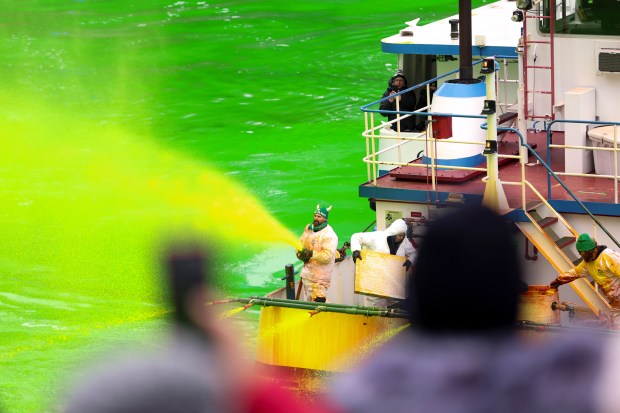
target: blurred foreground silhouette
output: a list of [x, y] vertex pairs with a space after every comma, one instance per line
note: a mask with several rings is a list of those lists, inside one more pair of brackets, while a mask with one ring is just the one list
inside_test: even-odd
[[552, 333], [533, 335], [517, 334], [516, 319], [519, 293], [522, 287], [516, 249], [513, 244], [511, 230], [498, 214], [484, 207], [463, 206], [447, 213], [431, 223], [418, 251], [418, 256], [408, 283], [408, 305], [411, 312], [411, 326], [366, 359], [355, 370], [336, 379], [330, 397], [344, 411], [352, 413], [400, 412], [415, 413], [560, 412], [564, 413], [620, 411], [620, 397], [617, 390], [620, 347], [616, 338], [606, 341], [603, 333], [591, 330], [586, 334]]
[[213, 312], [213, 307], [204, 304], [212, 300], [210, 288], [212, 279], [209, 252], [200, 247], [184, 245], [172, 249], [167, 253], [165, 261], [166, 285], [175, 311], [172, 329], [156, 351], [144, 353], [139, 350], [119, 352], [104, 360], [97, 361], [78, 374], [62, 403], [61, 412], [66, 413], [232, 413], [325, 412], [334, 411], [321, 404], [312, 405], [299, 402], [295, 394], [255, 375], [251, 364], [247, 361], [238, 345], [239, 337], [229, 324], [223, 325]]

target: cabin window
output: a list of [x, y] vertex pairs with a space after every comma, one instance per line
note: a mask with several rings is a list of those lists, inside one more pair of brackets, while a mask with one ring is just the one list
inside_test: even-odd
[[[551, 7], [555, 7], [554, 31], [558, 34], [608, 35], [611, 36], [620, 36], [620, 0], [543, 0], [542, 4], [539, 4], [539, 11], [540, 15], [546, 16], [550, 15]], [[549, 33], [551, 25], [549, 19], [540, 19], [539, 24], [540, 30], [545, 33]]]

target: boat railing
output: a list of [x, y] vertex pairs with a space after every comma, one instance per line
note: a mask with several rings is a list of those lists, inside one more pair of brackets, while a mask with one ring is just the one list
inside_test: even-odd
[[[620, 178], [618, 167], [617, 156], [620, 149], [618, 146], [618, 135], [620, 122], [589, 121], [579, 120], [554, 120], [546, 125], [547, 145], [549, 149], [554, 148], [566, 149], [587, 150], [607, 152], [613, 152], [613, 175], [598, 174], [594, 175], [581, 173], [557, 172], [558, 176], [582, 176], [593, 177], [599, 179], [612, 179], [614, 187], [614, 203], [619, 203], [618, 192], [618, 181]], [[582, 146], [559, 144], [552, 144], [552, 128], [555, 123], [562, 124], [585, 124], [589, 126], [593, 125], [606, 126], [613, 126], [614, 133], [613, 138], [613, 147], [604, 147]], [[550, 162], [550, 151], [548, 151], [547, 161]], [[548, 195], [551, 196], [551, 189], [549, 185], [549, 190]]]
[[496, 59], [501, 60], [500, 71], [497, 78], [498, 85], [497, 106], [505, 112], [516, 112], [518, 107], [517, 95], [515, 92], [513, 100], [510, 99], [511, 92], [511, 85], [515, 85], [512, 90], [517, 90], [519, 81], [518, 79], [509, 79], [509, 63], [518, 63], [518, 60], [513, 57], [496, 56]]
[[[522, 187], [522, 209], [527, 211], [527, 202], [526, 191], [529, 190], [556, 215], [558, 219], [570, 227], [564, 218], [552, 208], [548, 200], [552, 200], [552, 177], [592, 220], [598, 226], [607, 234], [614, 243], [620, 247], [619, 243], [608, 230], [559, 176], [581, 176], [598, 179], [613, 179], [617, 204], [618, 169], [617, 160], [614, 155], [614, 175], [579, 174], [553, 171], [550, 165], [549, 150], [546, 161], [525, 140], [517, 128], [497, 126], [498, 133], [511, 132], [518, 135], [521, 147], [525, 149], [519, 155], [497, 154], [499, 158], [519, 159], [521, 166], [521, 177], [519, 181], [500, 181], [503, 186], [513, 185]], [[435, 191], [437, 187], [437, 171], [448, 168], [434, 162], [434, 152], [437, 139], [432, 138], [432, 121], [425, 133], [402, 135], [387, 137], [375, 134], [376, 128], [368, 130], [364, 135], [367, 139], [367, 153], [363, 160], [368, 166], [368, 181], [376, 185], [378, 176], [377, 169], [378, 165], [388, 165], [394, 167], [406, 166], [416, 168], [426, 168], [430, 170], [430, 189]], [[426, 163], [417, 163], [413, 160], [402, 160], [400, 155], [396, 161], [388, 161], [379, 159], [380, 155], [399, 149], [402, 145], [411, 141], [423, 142], [428, 151], [430, 162]], [[595, 121], [556, 120], [545, 125], [549, 148], [557, 148], [583, 150], [592, 150], [613, 151], [616, 155], [618, 150], [617, 133], [617, 127], [614, 134], [614, 148], [551, 144], [551, 137], [553, 124], [559, 122], [610, 125], [620, 125], [620, 123]], [[546, 169], [548, 174], [547, 193], [545, 197], [527, 178], [525, 167], [530, 154], [535, 157], [540, 165]], [[486, 120], [486, 116], [479, 115], [450, 114], [430, 112], [419, 112], [431, 118], [442, 117], [462, 117]], [[441, 141], [446, 144], [463, 145], [475, 145], [484, 146], [485, 142], [473, 142], [450, 139]], [[375, 139], [397, 139], [396, 144], [377, 150]], [[487, 168], [477, 167], [456, 166], [450, 165], [449, 170], [458, 170], [486, 172]], [[481, 122], [481, 128], [486, 129], [486, 122]], [[573, 229], [573, 235], [578, 235]], [[433, 80], [424, 83], [430, 84]]]
[[[431, 85], [440, 79], [444, 79], [455, 78], [459, 70], [454, 70], [443, 75], [413, 86], [402, 91], [393, 96], [380, 99], [362, 106], [361, 110], [364, 112], [365, 126], [365, 131], [361, 134], [366, 140], [366, 150], [367, 156], [363, 159], [367, 164], [367, 170], [368, 180], [375, 183], [378, 176], [378, 167], [380, 164], [385, 165], [396, 166], [402, 163], [402, 157], [401, 148], [406, 144], [410, 142], [426, 142], [426, 137], [428, 133], [432, 134], [431, 115], [424, 112], [430, 108]], [[371, 109], [371, 107], [380, 104], [390, 98], [423, 88], [426, 94], [428, 105], [413, 112], [405, 111], [388, 111], [377, 109]], [[401, 132], [401, 121], [411, 116], [427, 116], [427, 120], [428, 126], [425, 132], [411, 133], [405, 134]], [[397, 152], [397, 165], [390, 162], [379, 162], [378, 156], [383, 155], [395, 151]], [[392, 114], [397, 115], [395, 119], [386, 122], [382, 120], [376, 123], [375, 115], [385, 115]], [[392, 140], [397, 141], [392, 145], [382, 149], [377, 149], [378, 138], [387, 141]], [[381, 129], [386, 128], [390, 128], [395, 124], [396, 126], [396, 136], [381, 135]]]
[[[521, 181], [501, 181], [501, 185], [506, 186], [512, 185], [521, 187], [522, 199], [522, 210], [527, 211], [526, 190], [530, 192], [556, 214], [558, 219], [571, 228], [563, 217], [552, 208], [549, 202], [552, 198], [552, 178], [556, 181], [585, 213], [620, 247], [619, 243], [575, 194], [559, 176], [573, 176], [613, 180], [614, 203], [618, 204], [618, 182], [620, 178], [618, 168], [618, 122], [612, 122], [581, 120], [554, 120], [543, 124], [547, 135], [547, 159], [543, 160], [516, 128], [497, 125], [497, 134], [511, 132], [518, 134], [521, 149], [518, 155], [497, 154], [498, 158], [510, 158], [519, 160], [521, 165]], [[384, 111], [371, 108], [389, 99], [389, 96], [362, 106], [365, 118], [365, 130], [362, 135], [366, 140], [366, 156], [362, 159], [367, 165], [368, 182], [372, 182], [376, 187], [379, 174], [378, 168], [382, 165], [392, 168], [401, 167], [426, 168], [430, 171], [429, 190], [437, 191], [437, 172], [448, 167], [434, 163], [438, 139], [434, 138], [433, 121], [440, 117], [460, 117], [481, 119], [481, 128], [486, 129], [486, 115], [467, 115], [430, 112], [430, 86], [440, 81], [446, 81], [455, 78], [460, 70], [456, 69], [428, 80], [398, 93], [398, 95], [419, 89], [427, 94], [428, 105], [413, 112], [401, 111]], [[551, 149], [612, 152], [613, 158], [613, 175], [576, 173], [555, 171], [551, 169]], [[569, 122], [590, 125], [614, 125], [613, 148], [559, 144], [551, 142], [552, 129], [555, 124], [569, 124]], [[525, 166], [530, 154], [537, 158], [537, 162], [547, 170], [547, 195], [545, 196], [527, 179]], [[408, 116], [421, 116], [427, 119], [425, 132], [413, 133], [401, 133], [400, 122]], [[515, 58], [510, 56], [497, 56], [497, 60], [503, 60], [503, 65], [499, 65], [500, 73], [498, 81], [503, 91], [505, 101], [509, 95], [507, 89], [511, 83], [518, 82], [508, 79], [508, 63]], [[449, 170], [488, 172], [486, 167], [455, 166], [450, 164]], [[477, 145], [484, 146], [485, 142], [460, 141], [452, 139], [442, 140], [442, 144], [467, 145]], [[416, 156], [408, 156], [405, 160], [403, 148], [412, 143], [419, 143], [414, 148], [419, 151]], [[395, 114], [396, 118], [392, 121], [375, 123], [375, 114]], [[498, 98], [497, 106], [505, 113], [514, 104], [503, 102]], [[397, 124], [395, 133], [380, 132], [383, 128], [391, 126]], [[420, 154], [426, 152], [427, 162], [416, 162]], [[473, 65], [481, 64], [482, 60], [477, 60]], [[386, 141], [395, 141], [387, 146]], [[389, 154], [395, 155], [390, 158]]]
[[[436, 145], [439, 140], [442, 144], [467, 145], [476, 145], [481, 147], [481, 153], [486, 142], [478, 142], [459, 140], [453, 138], [449, 140], [433, 138], [433, 119], [444, 117], [456, 117], [480, 119], [482, 128], [486, 128], [487, 115], [474, 115], [450, 113], [424, 112], [420, 110], [414, 113], [426, 116], [429, 120], [426, 131], [416, 134], [398, 134], [394, 136], [386, 136], [375, 133], [379, 127], [375, 127], [371, 124], [371, 128], [366, 130], [363, 135], [366, 139], [366, 156], [362, 159], [367, 165], [368, 181], [376, 185], [379, 175], [377, 170], [379, 165], [387, 165], [393, 167], [407, 166], [417, 168], [425, 168], [430, 170], [431, 176], [430, 183], [432, 190], [436, 190], [437, 184], [437, 171], [446, 169], [455, 170], [486, 172], [487, 167], [475, 167], [451, 165], [449, 167], [436, 164], [435, 159]], [[379, 158], [379, 156], [398, 150], [408, 142], [422, 142], [427, 151], [429, 162], [425, 163], [415, 163], [416, 159], [404, 161], [399, 151], [396, 161], [387, 161]], [[377, 140], [397, 140], [395, 144], [377, 150]], [[521, 159], [521, 155], [498, 154], [498, 158]], [[506, 185], [522, 185], [522, 182], [501, 182]], [[506, 129], [498, 127], [498, 131]], [[424, 83], [430, 84], [433, 80]]]
[[[428, 165], [419, 165], [408, 163], [408, 159], [403, 160], [403, 147], [413, 142], [419, 142], [419, 153], [423, 152], [422, 148], [428, 148], [433, 153], [436, 149], [436, 139], [433, 143], [433, 117], [460, 117], [477, 118], [485, 120], [487, 116], [477, 115], [465, 115], [438, 113], [430, 112], [432, 93], [430, 88], [439, 81], [446, 81], [456, 79], [460, 69], [456, 69], [408, 88], [392, 96], [376, 100], [360, 107], [364, 113], [365, 129], [362, 135], [366, 140], [366, 156], [362, 159], [367, 165], [367, 173], [368, 181], [372, 181], [376, 186], [376, 180], [380, 175], [378, 169], [380, 165], [395, 167], [408, 165], [416, 167], [428, 167]], [[403, 111], [397, 106], [396, 112], [371, 108], [391, 98], [416, 90], [426, 94], [427, 105], [414, 111]], [[510, 84], [519, 82], [508, 78], [508, 64], [516, 60], [511, 56], [497, 56], [496, 58], [504, 63], [500, 66], [500, 81], [503, 100], [498, 98], [497, 106], [504, 114], [517, 103], [508, 101], [510, 94], [507, 89]], [[411, 116], [417, 116], [426, 117], [426, 129], [420, 132], [408, 133], [403, 133], [400, 126], [402, 121]], [[451, 166], [450, 169], [475, 171], [485, 171], [485, 168]], [[376, 121], [375, 115], [396, 115], [396, 118], [390, 121]], [[397, 161], [387, 161], [378, 157], [394, 153]], [[383, 128], [390, 128], [396, 124], [395, 134], [380, 133]], [[485, 143], [450, 140], [454, 143], [469, 144], [484, 146]], [[377, 148], [379, 142], [389, 142], [394, 141], [392, 145]], [[431, 169], [431, 173], [435, 178], [435, 170], [441, 167], [435, 165]], [[483, 60], [473, 61], [473, 66], [481, 64]], [[433, 190], [436, 186], [436, 180], [432, 179]], [[431, 164], [434, 160], [434, 156], [430, 155]], [[501, 155], [505, 157], [515, 157], [510, 155]]]
[[[547, 151], [547, 161], [543, 160], [541, 156], [526, 142], [519, 130], [513, 128], [501, 127], [497, 127], [498, 131], [512, 132], [516, 133], [520, 141], [520, 146], [526, 149], [527, 152], [521, 150], [521, 183], [515, 183], [522, 186], [522, 209], [527, 212], [527, 207], [526, 188], [528, 188], [538, 197], [566, 228], [568, 228], [575, 237], [579, 235], [565, 219], [565, 218], [552, 207], [548, 200], [553, 200], [551, 191], [552, 185], [552, 178], [560, 185], [590, 219], [603, 230], [616, 245], [620, 248], [620, 244], [605, 226], [596, 217], [579, 198], [565, 183], [558, 175], [583, 176], [590, 178], [601, 178], [605, 179], [614, 178], [617, 191], [617, 165], [615, 169], [616, 176], [612, 176], [588, 174], [572, 174], [556, 172], [550, 167], [550, 151]], [[547, 170], [548, 179], [547, 186], [548, 191], [546, 196], [542, 195], [531, 182], [526, 179], [526, 174], [525, 167], [528, 154], [533, 155], [537, 160], [541, 166]], [[590, 147], [583, 147], [568, 145], [551, 145], [551, 129], [554, 123], [558, 122], [577, 123], [585, 123], [592, 124], [597, 122], [587, 121], [574, 121], [568, 120], [562, 121], [558, 120], [550, 122], [546, 127], [548, 147], [579, 149], [586, 150], [597, 149]], [[606, 125], [620, 125], [620, 123], [610, 122], [600, 122]], [[502, 184], [516, 184], [514, 183], [502, 182]]]
[[[369, 133], [372, 130], [376, 131], [387, 125], [397, 124], [397, 130], [399, 130], [400, 120], [413, 116], [427, 115], [424, 111], [430, 108], [432, 94], [430, 87], [440, 81], [444, 81], [457, 79], [460, 69], [455, 69], [441, 75], [410, 87], [393, 95], [379, 99], [364, 105], [360, 108], [365, 115], [365, 133]], [[427, 105], [415, 111], [406, 111], [402, 110], [390, 111], [371, 108], [393, 98], [422, 88], [426, 96]], [[516, 109], [517, 101], [510, 102], [510, 93], [508, 88], [512, 84], [517, 85], [518, 79], [509, 79], [508, 65], [512, 62], [516, 62], [515, 56], [496, 56], [495, 58], [502, 61], [500, 68], [498, 83], [502, 85], [500, 89], [500, 94], [503, 98], [498, 97], [498, 101], [497, 106], [505, 112], [510, 108]], [[386, 115], [391, 114], [398, 116], [394, 120], [386, 122], [382, 121], [375, 127], [374, 114]], [[483, 59], [472, 62], [472, 66], [480, 65], [483, 61]]]
[[[430, 108], [431, 100], [431, 86], [440, 80], [446, 80], [455, 79], [460, 70], [456, 69], [408, 88], [393, 95], [365, 104], [361, 109], [364, 113], [365, 129], [362, 135], [366, 140], [366, 156], [363, 160], [367, 165], [368, 181], [373, 181], [374, 185], [379, 175], [378, 170], [378, 165], [398, 166], [411, 165], [403, 160], [401, 150], [403, 146], [411, 142], [426, 143], [428, 135], [432, 136], [432, 113], [424, 112]], [[395, 112], [371, 108], [394, 97], [423, 88], [427, 96], [428, 105], [415, 111], [401, 111], [398, 106]], [[401, 121], [411, 116], [427, 116], [427, 129], [423, 132], [402, 134], [400, 126]], [[385, 155], [396, 150], [396, 162], [378, 160], [380, 155]], [[381, 121], [377, 123], [374, 116], [378, 114], [382, 116], [391, 114], [396, 115], [395, 119], [387, 122]], [[395, 123], [397, 127], [395, 136], [381, 134], [381, 128], [391, 128]], [[379, 140], [388, 141], [392, 140], [396, 141], [393, 145], [377, 150]]]
[[[437, 185], [436, 178], [436, 170], [446, 169], [446, 166], [436, 165], [434, 155], [438, 139], [432, 138], [432, 122], [424, 133], [414, 134], [407, 136], [401, 134], [396, 136], [385, 136], [373, 134], [363, 134], [366, 138], [366, 156], [362, 159], [368, 165], [368, 182], [372, 181], [375, 186], [379, 175], [377, 170], [379, 165], [388, 165], [393, 167], [406, 166], [410, 166], [416, 168], [426, 168], [430, 169], [432, 176], [431, 183], [434, 191]], [[386, 154], [402, 147], [406, 142], [422, 142], [430, 150], [429, 155], [430, 163], [415, 163], [402, 160], [400, 152], [396, 161], [379, 160], [379, 155]], [[486, 116], [450, 114], [430, 112], [423, 112], [423, 114], [432, 117], [460, 117], [486, 119]], [[376, 139], [388, 140], [386, 139], [397, 140], [396, 144], [377, 150]], [[448, 169], [486, 172], [486, 168], [470, 167], [451, 165]], [[484, 142], [473, 142], [450, 139], [449, 144], [476, 145], [481, 146], [481, 151], [485, 144]], [[499, 156], [514, 157], [509, 155], [501, 155]]]

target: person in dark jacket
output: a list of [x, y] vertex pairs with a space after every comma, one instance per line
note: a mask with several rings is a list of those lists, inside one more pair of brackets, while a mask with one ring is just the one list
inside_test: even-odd
[[[388, 111], [411, 112], [415, 110], [416, 106], [416, 93], [412, 91], [398, 95], [396, 94], [408, 88], [407, 80], [402, 71], [399, 70], [388, 82], [388, 88], [381, 98], [389, 98], [381, 102], [379, 110]], [[405, 114], [400, 113], [400, 132], [409, 132], [416, 131], [416, 116], [410, 116], [403, 118]], [[397, 115], [393, 113], [382, 113], [382, 115], [387, 117], [391, 121], [396, 119]], [[398, 122], [394, 122], [391, 127], [394, 131], [398, 130]]]

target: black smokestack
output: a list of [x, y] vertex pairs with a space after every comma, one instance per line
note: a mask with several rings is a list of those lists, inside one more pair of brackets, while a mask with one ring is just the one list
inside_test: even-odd
[[459, 0], [459, 21], [460, 29], [459, 40], [460, 62], [460, 80], [468, 80], [473, 79], [472, 54], [472, 26], [471, 17], [472, 13], [471, 0]]

